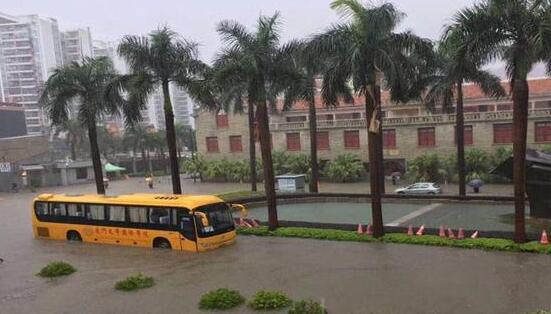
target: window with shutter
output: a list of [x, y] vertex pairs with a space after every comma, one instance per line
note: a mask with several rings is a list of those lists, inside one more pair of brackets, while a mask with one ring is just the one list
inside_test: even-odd
[[228, 128], [229, 126], [228, 116], [225, 114], [218, 114], [216, 117], [216, 122], [217, 128]]
[[300, 138], [300, 133], [288, 133], [286, 134], [287, 150], [290, 151], [298, 151], [301, 149]]
[[512, 128], [512, 124], [508, 123], [509, 124], [494, 124], [493, 126], [494, 144], [508, 144], [512, 143], [512, 134], [513, 130]]
[[419, 128], [418, 131], [418, 143], [420, 147], [434, 147], [435, 145], [435, 129], [434, 127], [430, 127], [428, 128]]
[[207, 152], [210, 153], [218, 153], [219, 151], [218, 142], [218, 138], [216, 137], [208, 137], [206, 138]]
[[317, 150], [329, 150], [330, 148], [329, 137], [329, 133], [327, 132], [318, 132], [317, 135]]
[[[464, 145], [473, 145], [474, 141], [473, 138], [473, 129], [471, 125], [465, 125], [464, 128]], [[457, 144], [456, 129], [454, 131], [454, 143]]]
[[356, 149], [360, 148], [360, 144], [359, 131], [357, 130], [351, 130], [349, 131], [344, 131], [344, 143], [345, 149]]
[[551, 142], [551, 121], [547, 122], [536, 122], [535, 125], [535, 141], [538, 142]]
[[396, 148], [396, 130], [394, 129], [385, 129], [387, 130], [383, 130], [383, 147], [386, 148]]
[[241, 152], [243, 151], [242, 144], [242, 140], [241, 136], [231, 136], [229, 137], [230, 145], [230, 152]]

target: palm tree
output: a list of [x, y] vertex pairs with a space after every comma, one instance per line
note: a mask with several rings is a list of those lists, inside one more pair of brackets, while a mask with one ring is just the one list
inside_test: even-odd
[[309, 184], [309, 192], [318, 193], [319, 173], [319, 169], [317, 151], [317, 127], [316, 104], [317, 85], [316, 81], [323, 71], [324, 62], [319, 55], [311, 54], [307, 42], [297, 42], [292, 55], [292, 62], [295, 67], [296, 72], [294, 76], [290, 76], [290, 82], [284, 82], [284, 110], [290, 109], [296, 102], [302, 100], [308, 104], [309, 112], [310, 159], [311, 176]]
[[286, 46], [280, 47], [279, 12], [270, 17], [260, 17], [257, 23], [257, 28], [255, 32], [250, 32], [242, 25], [234, 21], [221, 21], [216, 28], [227, 46], [223, 53], [233, 56], [232, 61], [225, 64], [220, 76], [235, 77], [240, 78], [238, 85], [246, 88], [248, 96], [248, 104], [249, 108], [255, 107], [261, 150], [264, 178], [264, 183], [268, 206], [269, 229], [273, 230], [278, 226], [273, 167], [272, 160], [268, 114], [268, 104], [275, 104], [278, 90], [279, 82], [283, 82], [291, 71], [289, 69], [289, 52]]
[[100, 153], [98, 145], [96, 122], [105, 114], [117, 114], [124, 113], [127, 123], [137, 121], [140, 117], [122, 98], [120, 89], [112, 87], [113, 82], [117, 81], [118, 76], [110, 60], [104, 57], [97, 58], [85, 58], [79, 62], [74, 62], [56, 69], [46, 82], [41, 96], [40, 102], [47, 112], [53, 124], [60, 126], [67, 122], [72, 100], [79, 101], [78, 114], [78, 120], [87, 130], [95, 177], [97, 194], [105, 194]]
[[551, 2], [541, 0], [485, 0], [469, 8], [459, 11], [454, 17], [453, 22], [450, 28], [456, 29], [462, 45], [472, 53], [481, 56], [483, 61], [492, 61], [500, 59], [506, 62], [506, 73], [510, 81], [513, 103], [513, 171], [515, 206], [515, 231], [514, 240], [519, 243], [526, 241], [525, 226], [525, 206], [526, 172], [525, 168], [529, 88], [527, 81], [527, 76], [535, 64], [544, 61], [547, 65], [547, 72], [551, 75], [551, 30], [549, 26], [551, 22]]
[[255, 69], [247, 60], [247, 56], [245, 52], [230, 48], [224, 49], [217, 56], [213, 68], [213, 83], [215, 92], [219, 99], [219, 106], [207, 109], [217, 111], [222, 110], [227, 113], [231, 111], [235, 113], [242, 113], [244, 110], [244, 99], [247, 100], [248, 131], [249, 135], [249, 159], [251, 190], [257, 192], [257, 183], [258, 179], [256, 165], [256, 141], [257, 137], [256, 130], [255, 103], [256, 95]]
[[127, 62], [135, 79], [130, 91], [133, 96], [143, 102], [147, 99], [147, 95], [153, 92], [159, 85], [162, 89], [164, 100], [164, 107], [166, 138], [170, 159], [173, 193], [182, 194], [179, 171], [173, 109], [170, 97], [170, 83], [176, 84], [183, 88], [194, 99], [203, 102], [208, 102], [208, 97], [202, 85], [203, 79], [202, 75], [208, 67], [198, 59], [197, 43], [180, 39], [177, 34], [166, 27], [151, 32], [148, 36], [125, 36], [118, 48], [118, 52]]
[[388, 2], [378, 6], [364, 5], [357, 0], [335, 0], [330, 7], [339, 11], [347, 23], [334, 25], [327, 32], [314, 36], [310, 45], [313, 53], [328, 58], [330, 65], [324, 75], [322, 95], [326, 103], [337, 104], [339, 96], [350, 95], [349, 81], [351, 81], [355, 93], [365, 98], [366, 113], [368, 128], [368, 142], [372, 212], [374, 236], [379, 237], [384, 234], [381, 204], [381, 196], [383, 183], [381, 179], [384, 175], [382, 167], [382, 135], [381, 86], [384, 79], [393, 101], [406, 101], [411, 88], [411, 75], [418, 72], [412, 59], [413, 55], [429, 59], [432, 54], [432, 46], [430, 41], [422, 39], [409, 32], [396, 33], [395, 29], [404, 15]]
[[65, 132], [67, 146], [69, 147], [70, 152], [71, 160], [77, 160], [77, 151], [82, 143], [84, 139], [86, 131], [82, 126], [82, 124], [76, 119], [68, 119], [56, 130], [58, 131]]
[[445, 35], [444, 39], [441, 44], [436, 50], [436, 57], [433, 65], [435, 69], [434, 73], [431, 73], [427, 79], [429, 85], [424, 98], [425, 103], [430, 108], [440, 105], [444, 112], [449, 112], [453, 109], [454, 97], [456, 106], [456, 134], [457, 156], [457, 166], [459, 181], [459, 196], [466, 196], [466, 179], [464, 137], [463, 91], [463, 86], [464, 82], [470, 82], [479, 86], [486, 95], [498, 98], [504, 96], [505, 94], [498, 77], [480, 69], [481, 65], [477, 57], [469, 56], [463, 48], [462, 50], [456, 34], [457, 33], [450, 30]]

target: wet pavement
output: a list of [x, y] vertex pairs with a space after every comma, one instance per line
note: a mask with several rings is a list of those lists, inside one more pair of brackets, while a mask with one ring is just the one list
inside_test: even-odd
[[[518, 313], [541, 308], [551, 308], [551, 271], [551, 256], [387, 244], [335, 242], [297, 239], [240, 237], [235, 245], [204, 254], [102, 245], [72, 243], [32, 239], [29, 204], [34, 194], [20, 193], [16, 194], [0, 194], [0, 257], [5, 260], [0, 266], [0, 313], [200, 313], [197, 305], [201, 295], [209, 290], [224, 287], [239, 289], [247, 298], [260, 289], [283, 290], [293, 299], [310, 298], [325, 303], [331, 313]], [[152, 288], [129, 293], [114, 291], [115, 281], [139, 272], [155, 277], [156, 285]], [[64, 260], [74, 265], [79, 271], [69, 277], [51, 280], [39, 278], [33, 275], [51, 260]], [[112, 183], [111, 193], [147, 191], [145, 183], [130, 180]], [[94, 192], [93, 184], [49, 190], [53, 192]], [[235, 191], [235, 186], [215, 185], [216, 190]], [[229, 313], [248, 313], [247, 308], [243, 307]], [[199, 192], [206, 192], [206, 185], [195, 185]], [[184, 190], [190, 191], [191, 187], [186, 184]]]

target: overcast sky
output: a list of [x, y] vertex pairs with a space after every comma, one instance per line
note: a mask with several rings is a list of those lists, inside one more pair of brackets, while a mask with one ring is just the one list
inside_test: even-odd
[[[61, 30], [82, 27], [90, 27], [93, 39], [117, 41], [126, 34], [146, 34], [160, 25], [166, 24], [186, 38], [200, 43], [201, 58], [209, 62], [220, 46], [219, 38], [214, 28], [218, 22], [225, 19], [237, 20], [251, 28], [260, 14], [270, 15], [279, 10], [282, 16], [284, 39], [298, 38], [322, 31], [329, 25], [338, 20], [337, 14], [329, 8], [330, 0], [280, 0], [276, 1], [264, 0], [94, 0], [2, 0], [0, 11], [11, 15], [36, 14], [57, 19]], [[478, 1], [474, 0], [390, 0], [407, 15], [399, 29], [411, 29], [420, 36], [435, 39], [439, 38], [444, 24], [449, 23], [451, 17], [456, 11]]]

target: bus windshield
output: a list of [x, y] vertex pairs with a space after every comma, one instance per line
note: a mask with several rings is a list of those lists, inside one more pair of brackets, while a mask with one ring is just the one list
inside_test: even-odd
[[199, 237], [206, 237], [215, 235], [227, 232], [235, 229], [230, 207], [225, 203], [218, 203], [199, 207], [194, 211], [204, 213], [207, 217], [209, 226], [204, 226], [201, 219], [196, 219], [197, 224], [198, 228], [198, 233]]

